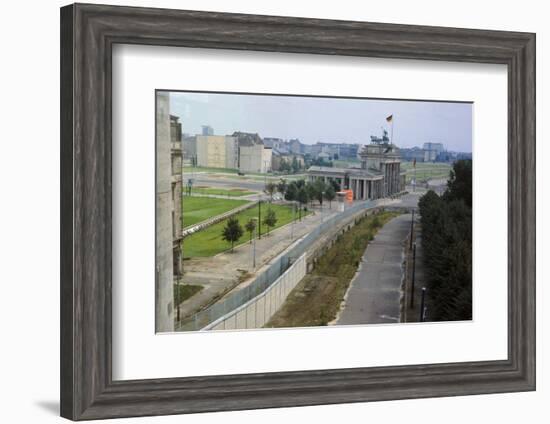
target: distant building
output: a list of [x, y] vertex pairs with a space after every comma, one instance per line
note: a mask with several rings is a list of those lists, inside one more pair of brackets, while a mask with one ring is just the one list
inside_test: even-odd
[[304, 169], [305, 163], [303, 155], [292, 154], [286, 151], [281, 152], [281, 151], [273, 147], [272, 152], [272, 171], [279, 171], [284, 170], [280, 167], [284, 163], [288, 164], [291, 168], [295, 160], [299, 167]]
[[303, 152], [303, 146], [299, 139], [292, 139], [290, 140], [289, 141], [289, 149], [291, 153], [296, 154], [302, 154]]
[[237, 140], [238, 150], [238, 169], [242, 172], [249, 172], [266, 173], [271, 171], [272, 167], [272, 148], [265, 146], [260, 136], [256, 133], [234, 132], [231, 136]]
[[203, 125], [202, 128], [202, 134], [203, 136], [207, 136], [214, 135], [214, 130], [211, 126], [207, 125]]
[[390, 196], [404, 190], [405, 184], [405, 172], [400, 169], [401, 162], [398, 148], [390, 143], [386, 133], [380, 138], [371, 136], [371, 144], [365, 145], [360, 152], [361, 162], [361, 168], [339, 168], [333, 167], [311, 166], [307, 172], [310, 182], [320, 178], [326, 182], [331, 181], [337, 182], [342, 189], [353, 190], [353, 199], [375, 199]]
[[196, 162], [198, 166], [205, 167], [237, 169], [239, 160], [238, 151], [238, 147], [236, 138], [231, 136], [209, 135], [196, 135]]
[[451, 156], [446, 154], [443, 143], [431, 143], [427, 142], [429, 143], [424, 143], [422, 148], [416, 147], [408, 148], [404, 148], [400, 150], [402, 159], [409, 161], [425, 162], [448, 161]]

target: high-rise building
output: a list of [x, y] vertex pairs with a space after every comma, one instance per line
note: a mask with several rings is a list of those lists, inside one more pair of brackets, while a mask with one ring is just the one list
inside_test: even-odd
[[214, 135], [214, 130], [211, 126], [207, 125], [203, 125], [202, 128], [202, 135], [205, 136], [209, 136]]

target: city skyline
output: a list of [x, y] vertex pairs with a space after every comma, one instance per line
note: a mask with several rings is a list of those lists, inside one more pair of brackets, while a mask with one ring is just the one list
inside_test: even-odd
[[262, 137], [272, 137], [284, 139], [298, 138], [302, 143], [311, 145], [320, 142], [369, 144], [371, 135], [381, 135], [383, 128], [391, 135], [391, 124], [386, 121], [387, 116], [393, 115], [393, 142], [400, 148], [420, 147], [427, 142], [443, 143], [447, 151], [472, 152], [472, 103], [352, 98], [312, 97], [299, 96], [197, 92], [170, 92], [170, 108], [173, 114], [180, 117], [183, 125], [183, 132], [191, 135], [200, 134], [203, 125], [212, 126], [215, 134], [224, 135], [239, 131], [257, 133]]

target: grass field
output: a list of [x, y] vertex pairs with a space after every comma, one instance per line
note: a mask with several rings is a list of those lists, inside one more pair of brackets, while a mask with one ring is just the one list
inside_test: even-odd
[[195, 186], [192, 190], [192, 194], [200, 194], [215, 195], [233, 197], [237, 197], [249, 195], [256, 192], [245, 189], [239, 188], [224, 189], [222, 188], [207, 187], [203, 186]]
[[[447, 163], [440, 163], [418, 162], [416, 164], [416, 178], [418, 182], [424, 182], [430, 179], [444, 179], [448, 178], [452, 165]], [[407, 172], [406, 176], [407, 184], [410, 183], [415, 174], [415, 171], [413, 166], [413, 162], [401, 162], [401, 168]]]
[[[231, 243], [222, 240], [222, 231], [226, 224], [227, 219], [210, 226], [189, 236], [184, 239], [184, 243], [183, 250], [185, 258], [198, 257], [209, 257], [231, 248]], [[276, 214], [277, 222], [271, 231], [292, 221], [293, 215], [292, 207], [280, 205], [273, 205], [269, 206], [263, 202], [261, 209], [263, 219], [269, 207], [273, 209]], [[243, 228], [246, 223], [249, 219], [258, 217], [258, 206], [241, 212], [235, 216]], [[249, 233], [244, 231], [243, 236], [235, 243], [235, 247], [249, 241]], [[262, 223], [261, 228], [262, 238], [267, 232], [267, 227]]]
[[369, 242], [383, 225], [391, 219], [400, 214], [395, 212], [386, 212], [364, 218], [354, 227], [338, 238], [335, 244], [324, 253], [311, 273], [306, 275], [291, 292], [279, 310], [264, 327], [273, 328], [316, 326], [324, 326], [335, 319], [348, 287], [357, 270], [362, 256]]
[[194, 173], [207, 173], [216, 178], [217, 173], [220, 177], [238, 180], [262, 180], [277, 181], [281, 178], [284, 178], [288, 180], [303, 178], [303, 174], [304, 170], [296, 174], [284, 174], [270, 173], [268, 174], [251, 172], [247, 172], [242, 176], [238, 175], [238, 169], [222, 168], [198, 167], [183, 167], [183, 172], [186, 178]]
[[237, 199], [226, 199], [189, 196], [183, 196], [183, 218], [185, 227], [191, 226], [217, 215], [224, 213], [247, 203], [249, 201]]
[[203, 286], [202, 285], [180, 284], [174, 284], [174, 301], [176, 306], [180, 304], [202, 290]]

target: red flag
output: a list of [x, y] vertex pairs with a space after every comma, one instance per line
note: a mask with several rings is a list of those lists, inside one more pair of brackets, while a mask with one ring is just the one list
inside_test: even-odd
[[385, 121], [390, 122], [393, 120], [393, 114], [389, 116], [385, 119], [387, 120]]

